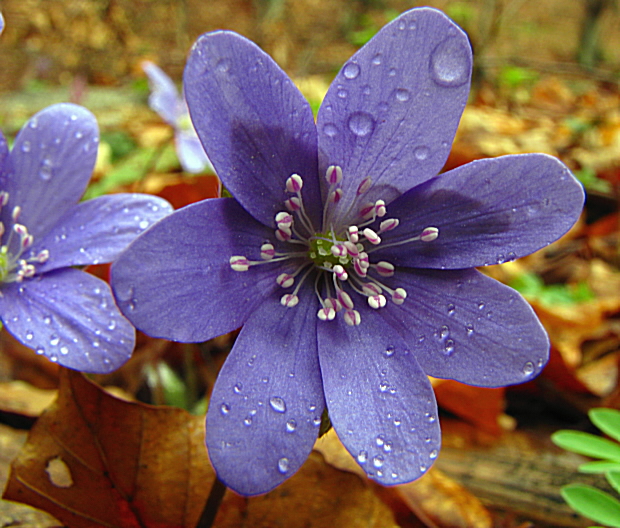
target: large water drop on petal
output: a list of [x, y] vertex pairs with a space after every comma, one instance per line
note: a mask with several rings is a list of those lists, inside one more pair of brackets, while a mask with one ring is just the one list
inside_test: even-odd
[[464, 44], [461, 40], [454, 38], [449, 38], [440, 43], [431, 54], [430, 65], [430, 71], [432, 79], [438, 84], [443, 86], [452, 87], [460, 86], [469, 80], [470, 63], [469, 54]]

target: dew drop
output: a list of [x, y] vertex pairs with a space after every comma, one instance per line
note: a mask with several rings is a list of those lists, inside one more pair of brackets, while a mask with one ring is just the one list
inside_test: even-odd
[[381, 468], [384, 464], [384, 460], [383, 456], [379, 455], [375, 455], [377, 456], [373, 457], [373, 464], [375, 468]]
[[348, 120], [348, 127], [352, 133], [359, 137], [363, 137], [367, 136], [372, 133], [374, 128], [375, 122], [372, 116], [367, 113], [362, 111], [358, 111], [351, 114]]
[[362, 94], [365, 95], [370, 95], [371, 91], [371, 89], [370, 85], [364, 85], [362, 88]]
[[382, 55], [381, 53], [377, 53], [373, 58], [371, 62], [372, 62], [373, 65], [380, 65], [382, 62]]
[[233, 390], [236, 394], [240, 394], [242, 390], [242, 384], [240, 383], [238, 383], [234, 385]]
[[375, 442], [378, 447], [382, 447], [383, 446], [385, 442], [385, 438], [384, 435], [378, 435], [375, 440]]
[[393, 422], [394, 426], [398, 427], [402, 424], [402, 420], [399, 418], [394, 418]]
[[321, 425], [321, 418], [320, 416], [316, 416], [313, 420], [313, 424], [316, 428], [317, 427]]
[[249, 426], [251, 425], [253, 420], [252, 416], [247, 416], [244, 420], [244, 424], [245, 426]]
[[432, 459], [436, 459], [438, 455], [438, 451], [435, 449], [429, 453], [429, 458]]
[[366, 463], [368, 459], [368, 453], [365, 451], [363, 450], [359, 452], [357, 456], [357, 459], [359, 463]]
[[346, 98], [348, 94], [347, 90], [341, 89], [337, 91], [337, 96], [342, 99], [344, 99]]
[[49, 357], [49, 360], [55, 363], [58, 362], [58, 358], [57, 355], [53, 354], [51, 354], [47, 357]]
[[424, 441], [426, 442], [424, 443], [430, 444], [431, 442], [431, 437], [429, 437], [427, 436]]
[[68, 347], [64, 346], [63, 345], [60, 349], [60, 353], [63, 355], [67, 355], [69, 352], [69, 351]]
[[231, 409], [229, 405], [225, 403], [222, 403], [220, 407], [220, 410], [223, 415], [228, 415]]
[[77, 120], [77, 116], [76, 114], [72, 114], [70, 117], [71, 122], [72, 121], [76, 121]]
[[426, 412], [425, 415], [426, 420], [430, 423], [434, 423], [436, 419], [435, 416], [428, 412]]
[[31, 143], [28, 141], [24, 141], [22, 145], [21, 150], [25, 153], [26, 153], [30, 152], [31, 148]]
[[275, 411], [280, 413], [284, 413], [286, 410], [286, 406], [285, 402], [282, 398], [278, 397], [272, 397], [269, 401], [271, 408]]
[[289, 461], [287, 458], [283, 457], [278, 460], [278, 469], [280, 473], [285, 474], [288, 472], [289, 466]]
[[512, 262], [518, 258], [514, 252], [509, 252], [506, 256], [506, 262]]
[[308, 409], [311, 413], [312, 412], [316, 411], [317, 408], [316, 405], [312, 404], [308, 407]]
[[506, 256], [503, 254], [498, 254], [496, 258], [496, 263], [498, 264], [502, 264], [506, 262]]
[[230, 70], [231, 64], [229, 60], [227, 59], [220, 59], [217, 63], [215, 68], [218, 72], [222, 73], [226, 73]]
[[50, 345], [55, 346], [57, 346], [58, 345], [60, 340], [56, 335], [52, 335], [50, 338]]
[[469, 323], [465, 325], [467, 335], [470, 336], [474, 333], [474, 328], [473, 324]]
[[52, 169], [49, 165], [45, 164], [43, 164], [40, 168], [39, 173], [39, 177], [44, 181], [49, 181], [52, 177]]
[[247, 363], [248, 366], [251, 367], [252, 367], [255, 361], [257, 356], [256, 355], [252, 355], [249, 359]]
[[114, 330], [116, 327], [116, 322], [113, 320], [112, 320], [108, 323], [107, 328], [110, 330]]
[[455, 311], [455, 305], [451, 303], [447, 305], [447, 311], [448, 315], [454, 315]]
[[421, 472], [425, 472], [427, 469], [427, 467], [423, 464], [419, 466], [419, 468]]
[[286, 431], [290, 433], [294, 432], [296, 430], [297, 426], [297, 424], [295, 420], [293, 419], [291, 419], [287, 421], [286, 426]]
[[383, 355], [386, 357], [392, 357], [395, 353], [395, 347], [393, 346], [389, 346], [384, 350]]
[[393, 445], [391, 441], [386, 441], [383, 446], [383, 448], [384, 452], [388, 453], [392, 451], [392, 447]]
[[445, 343], [444, 347], [444, 351], [445, 355], [449, 356], [453, 353], [455, 349], [454, 342], [452, 339], [448, 339]]
[[398, 29], [402, 31], [406, 29], [407, 25], [405, 20], [400, 20], [398, 24]]
[[448, 38], [439, 44], [432, 52], [430, 62], [431, 76], [434, 81], [441, 86], [452, 87], [460, 86], [468, 81], [470, 70], [470, 60], [468, 51], [460, 40], [453, 38]]
[[334, 137], [337, 135], [338, 131], [337, 126], [332, 123], [326, 123], [323, 127], [323, 133], [329, 137]]
[[478, 308], [479, 310], [483, 310], [484, 309], [486, 305], [485, 302], [481, 301], [479, 301], [478, 304]]
[[350, 80], [352, 80], [358, 77], [360, 73], [360, 68], [358, 64], [352, 62], [348, 62], [344, 67], [343, 72], [344, 77]]
[[81, 139], [83, 137], [83, 133], [81, 131], [77, 131], [76, 133], [75, 131], [74, 137], [77, 139]]
[[410, 92], [406, 89], [400, 88], [396, 90], [395, 95], [395, 96], [398, 101], [405, 102], [409, 100], [410, 98]]
[[388, 73], [388, 76], [393, 77], [396, 75], [397, 71], [395, 68], [391, 68]]
[[269, 377], [265, 376], [266, 377], [261, 378], [261, 382], [266, 383], [270, 382], [269, 381]]
[[384, 380], [380, 382], [379, 387], [380, 392], [384, 393], [387, 392], [387, 391], [389, 387], [389, 383], [385, 380]]
[[537, 364], [537, 365], [539, 368], [543, 367], [544, 363], [544, 360], [541, 358], [539, 358]]
[[37, 347], [35, 351], [37, 353], [35, 354], [41, 355], [45, 353], [45, 349], [42, 347]]
[[523, 373], [527, 376], [528, 376], [532, 375], [535, 369], [534, 365], [533, 363], [528, 361], [528, 362], [525, 363], [523, 367]]
[[33, 332], [29, 330], [30, 331], [27, 331], [25, 338], [29, 341], [33, 339], [34, 337], [34, 336]]
[[422, 161], [426, 160], [428, 157], [430, 152], [428, 147], [424, 146], [419, 146], [414, 149], [414, 155], [417, 160]]
[[440, 329], [438, 335], [440, 339], [444, 339], [448, 337], [449, 335], [449, 328], [447, 325], [443, 325]]
[[139, 226], [141, 229], [145, 229], [149, 226], [149, 222], [147, 220], [143, 220], [139, 222]]

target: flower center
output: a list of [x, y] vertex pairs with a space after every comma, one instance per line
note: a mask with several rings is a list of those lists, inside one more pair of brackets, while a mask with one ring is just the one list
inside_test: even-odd
[[[0, 240], [5, 239], [0, 248], [0, 284], [4, 283], [21, 282], [26, 278], [34, 277], [36, 271], [35, 264], [47, 262], [49, 255], [49, 251], [43, 250], [34, 256], [30, 253], [29, 258], [23, 258], [25, 252], [31, 248], [34, 242], [34, 238], [23, 224], [17, 223], [22, 209], [18, 206], [14, 206], [11, 213], [12, 223], [9, 228], [7, 236], [5, 238], [6, 229], [4, 223], [0, 222]], [[0, 210], [8, 204], [9, 194], [4, 191], [0, 191]]]
[[[364, 204], [357, 212], [353, 212], [354, 223], [334, 226], [331, 220], [334, 209], [343, 197], [341, 167], [329, 166], [325, 176], [329, 186], [323, 214], [323, 231], [316, 230], [306, 212], [302, 197], [303, 179], [297, 174], [291, 175], [286, 182], [286, 190], [290, 197], [284, 203], [286, 209], [275, 216], [275, 238], [287, 248], [283, 251], [277, 251], [271, 242], [265, 242], [260, 249], [260, 260], [250, 260], [244, 256], [230, 256], [230, 266], [234, 271], [243, 272], [256, 265], [290, 261], [294, 268], [277, 276], [276, 283], [284, 289], [294, 289], [281, 297], [281, 305], [292, 308], [298, 304], [300, 290], [305, 281], [313, 280], [315, 293], [321, 306], [317, 314], [318, 318], [324, 321], [334, 320], [337, 313], [342, 311], [345, 322], [351, 326], [360, 325], [361, 317], [355, 306], [355, 300], [363, 298], [373, 310], [386, 306], [388, 297], [396, 304], [403, 304], [408, 294], [402, 287], [392, 288], [383, 280], [394, 276], [397, 270], [393, 264], [385, 261], [371, 262], [370, 256], [382, 243], [381, 235], [398, 227], [400, 221], [396, 218], [388, 218], [380, 222], [378, 230], [373, 230], [369, 226], [387, 215], [387, 207], [383, 200]], [[440, 231], [435, 227], [425, 227], [417, 236], [401, 241], [384, 245], [389, 247], [413, 243], [428, 243], [437, 239]], [[357, 190], [357, 198], [363, 195], [372, 186], [369, 176], [361, 182]]]

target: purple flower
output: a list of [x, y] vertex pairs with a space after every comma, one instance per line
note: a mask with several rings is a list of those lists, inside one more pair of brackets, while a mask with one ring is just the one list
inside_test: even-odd
[[211, 164], [193, 127], [185, 100], [180, 96], [174, 83], [158, 66], [149, 61], [145, 61], [142, 65], [144, 71], [148, 76], [152, 91], [149, 97], [149, 105], [170, 125], [175, 129], [175, 144], [178, 157], [184, 171], [192, 173], [200, 173], [206, 169], [213, 170]]
[[64, 366], [82, 371], [102, 373], [116, 369], [130, 357], [134, 346], [134, 329], [119, 311], [107, 283], [74, 267], [110, 262], [139, 234], [150, 225], [172, 211], [169, 204], [160, 198], [135, 194], [116, 194], [78, 203], [89, 181], [96, 159], [99, 141], [97, 124], [93, 115], [83, 108], [70, 104], [56, 104], [38, 113], [20, 130], [10, 154], [4, 136], [0, 134], [0, 316], [5, 326], [20, 342]]
[[313, 447], [325, 408], [343, 444], [370, 477], [384, 484], [398, 484], [419, 478], [439, 454], [440, 438], [436, 402], [426, 374], [490, 388], [529, 380], [538, 374], [548, 359], [549, 340], [529, 305], [513, 290], [479, 273], [473, 267], [512, 260], [544, 247], [567, 231], [578, 218], [584, 199], [583, 190], [563, 164], [548, 155], [532, 154], [481, 160], [440, 175], [468, 95], [472, 59], [467, 36], [440, 11], [424, 8], [410, 10], [385, 27], [344, 65], [328, 91], [315, 124], [310, 107], [285, 73], [251, 41], [225, 30], [203, 35], [194, 46], [184, 75], [186, 96], [195, 127], [222, 181], [236, 199], [205, 200], [175, 212], [132, 243], [112, 267], [112, 284], [121, 308], [137, 327], [152, 335], [186, 342], [206, 340], [244, 325], [214, 387], [207, 416], [207, 444], [211, 460], [223, 482], [239, 493], [250, 495], [267, 492], [297, 471]]

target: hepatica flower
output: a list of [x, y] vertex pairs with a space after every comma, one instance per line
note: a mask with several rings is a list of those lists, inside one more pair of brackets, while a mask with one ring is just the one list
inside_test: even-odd
[[142, 65], [144, 71], [148, 76], [151, 89], [151, 93], [149, 97], [149, 105], [170, 125], [175, 129], [175, 145], [178, 157], [184, 171], [192, 173], [199, 173], [207, 169], [212, 169], [210, 162], [196, 133], [192, 124], [185, 99], [181, 97], [173, 81], [155, 64], [146, 60]]
[[424, 7], [408, 11], [386, 26], [344, 65], [328, 91], [315, 123], [308, 103], [273, 60], [247, 39], [225, 30], [206, 34], [194, 45], [185, 73], [185, 92], [194, 125], [219, 176], [235, 198], [199, 202], [171, 214], [135, 241], [112, 267], [112, 284], [122, 310], [137, 327], [150, 334], [186, 342], [206, 340], [244, 325], [214, 387], [207, 416], [207, 444], [211, 460], [223, 482], [239, 493], [250, 495], [267, 492], [292, 475], [306, 459], [315, 441], [325, 408], [341, 441], [370, 477], [384, 484], [406, 483], [426, 473], [441, 448], [437, 408], [427, 374], [489, 388], [528, 381], [538, 374], [548, 359], [548, 338], [529, 305], [513, 290], [479, 273], [473, 267], [510, 261], [544, 247], [567, 231], [579, 216], [584, 200], [583, 190], [563, 164], [548, 155], [534, 154], [480, 160], [440, 175], [468, 95], [472, 59], [467, 36], [442, 13]]
[[130, 358], [134, 344], [134, 329], [117, 308], [109, 286], [102, 280], [75, 267], [112, 261], [142, 230], [172, 211], [169, 204], [160, 198], [134, 194], [121, 194], [105, 196], [78, 204], [91, 176], [97, 155], [98, 129], [94, 116], [83, 108], [70, 104], [59, 104], [47, 108], [33, 117], [19, 133], [10, 153], [4, 136], [0, 133], [0, 315], [4, 325], [20, 342], [66, 367], [89, 372], [110, 372]]

